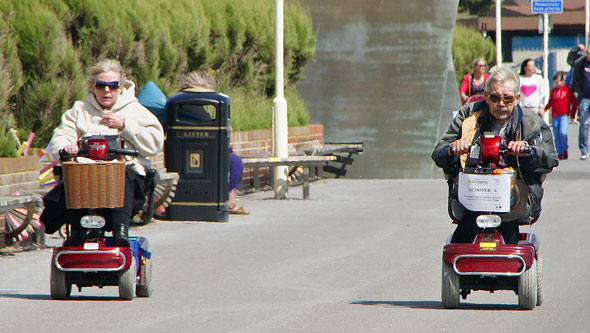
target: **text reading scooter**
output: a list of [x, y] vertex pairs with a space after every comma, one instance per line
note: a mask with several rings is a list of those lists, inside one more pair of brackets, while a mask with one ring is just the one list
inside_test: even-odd
[[[123, 207], [125, 175], [125, 163], [116, 161], [106, 161], [114, 156], [127, 155], [137, 155], [137, 151], [122, 149], [118, 136], [114, 136], [92, 136], [83, 138], [78, 156], [87, 156], [96, 163], [63, 162], [63, 170], [68, 208], [82, 208], [89, 209], [90, 214], [83, 216], [80, 221], [72, 222], [80, 224], [84, 233], [82, 244], [75, 246], [62, 246], [54, 249], [51, 264], [51, 298], [56, 299], [65, 299], [70, 296], [72, 285], [76, 285], [80, 291], [85, 287], [118, 286], [120, 299], [131, 300], [135, 297], [151, 297], [151, 254], [148, 250], [149, 243], [145, 237], [129, 237], [130, 247], [118, 247], [113, 245], [113, 237], [105, 235], [107, 223], [101, 213], [102, 208]], [[72, 186], [76, 187], [75, 195], [67, 191], [73, 192]], [[64, 154], [60, 152], [63, 160]]]
[[472, 243], [451, 243], [449, 238], [443, 249], [441, 298], [444, 308], [457, 308], [461, 297], [465, 300], [472, 291], [480, 290], [493, 292], [497, 290], [513, 290], [518, 296], [518, 304], [523, 309], [529, 310], [542, 303], [543, 299], [542, 286], [542, 260], [539, 250], [539, 241], [534, 233], [520, 233], [518, 244], [506, 244], [501, 234], [496, 229], [502, 222], [513, 223], [515, 205], [526, 205], [527, 190], [525, 185], [516, 179], [516, 171], [511, 168], [504, 169], [497, 167], [501, 154], [506, 153], [507, 149], [500, 147], [500, 137], [492, 135], [482, 135], [479, 155], [484, 168], [465, 168], [458, 176], [459, 202], [468, 209], [479, 213], [476, 222], [481, 229]]

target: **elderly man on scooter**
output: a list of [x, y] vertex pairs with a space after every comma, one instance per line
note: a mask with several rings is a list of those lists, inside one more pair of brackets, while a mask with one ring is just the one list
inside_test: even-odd
[[[457, 243], [471, 243], [478, 231], [476, 223], [477, 214], [467, 209], [457, 201], [457, 175], [464, 167], [481, 167], [478, 157], [479, 149], [474, 149], [478, 144], [481, 136], [485, 133], [493, 133], [501, 138], [501, 144], [508, 148], [508, 154], [500, 160], [501, 166], [513, 168], [517, 173], [517, 178], [524, 182], [528, 188], [528, 198], [518, 198], [527, 201], [526, 214], [516, 217], [511, 221], [504, 221], [498, 229], [507, 244], [517, 244], [519, 235], [519, 224], [530, 224], [535, 222], [540, 215], [543, 192], [542, 183], [547, 173], [558, 165], [558, 157], [554, 147], [552, 133], [548, 125], [537, 114], [521, 108], [518, 104], [520, 96], [520, 79], [510, 68], [500, 67], [491, 73], [484, 92], [485, 100], [464, 105], [457, 113], [446, 133], [436, 145], [431, 157], [434, 161], [449, 177], [449, 214], [459, 223], [450, 242]], [[530, 153], [524, 152], [527, 147], [532, 148]]]
[[[107, 222], [112, 226], [115, 246], [129, 247], [128, 232], [131, 219], [144, 203], [147, 190], [145, 183], [145, 167], [151, 167], [151, 161], [146, 157], [156, 155], [162, 148], [164, 140], [163, 128], [157, 118], [148, 110], [140, 104], [135, 96], [135, 84], [125, 79], [123, 69], [118, 61], [108, 59], [99, 62], [92, 68], [87, 82], [90, 93], [84, 100], [75, 102], [73, 106], [63, 114], [60, 125], [54, 132], [51, 142], [50, 154], [55, 160], [59, 160], [59, 151], [62, 150], [72, 155], [77, 155], [79, 148], [78, 143], [81, 138], [92, 135], [117, 135], [123, 140], [125, 148], [139, 151], [139, 156], [127, 161], [124, 207], [105, 209]], [[53, 233], [65, 222], [69, 222], [71, 226], [70, 238], [63, 244], [70, 246], [78, 245], [82, 242], [81, 227], [77, 222], [86, 213], [84, 209], [65, 210], [65, 193], [62, 182], [44, 197], [45, 209], [40, 220], [45, 224], [47, 233]]]

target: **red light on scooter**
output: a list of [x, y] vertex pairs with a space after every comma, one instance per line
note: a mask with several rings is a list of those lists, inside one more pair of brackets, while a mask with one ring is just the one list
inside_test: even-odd
[[500, 140], [500, 136], [488, 135], [483, 135], [481, 138], [481, 154], [483, 163], [499, 163]]
[[89, 157], [93, 160], [106, 160], [107, 150], [107, 140], [105, 139], [90, 139], [92, 140], [88, 140], [88, 145]]

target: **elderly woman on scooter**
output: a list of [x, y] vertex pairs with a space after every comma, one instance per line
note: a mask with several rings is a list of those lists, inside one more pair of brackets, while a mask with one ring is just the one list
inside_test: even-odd
[[[122, 67], [118, 61], [109, 59], [98, 62], [91, 70], [87, 81], [90, 94], [84, 100], [75, 102], [73, 106], [63, 114], [59, 127], [55, 130], [51, 141], [50, 156], [58, 161], [60, 149], [74, 156], [78, 151], [78, 141], [83, 137], [91, 135], [119, 135], [127, 149], [138, 150], [139, 156], [127, 161], [124, 207], [106, 209], [105, 218], [112, 228], [114, 237], [115, 246], [129, 246], [128, 231], [132, 216], [142, 207], [146, 194], [145, 167], [150, 167], [152, 162], [146, 157], [156, 155], [162, 148], [164, 140], [163, 128], [157, 118], [148, 110], [140, 104], [135, 96], [135, 86], [133, 82], [126, 80]], [[45, 207], [41, 220], [46, 226], [46, 233], [53, 233], [65, 222], [69, 222], [71, 226], [70, 238], [66, 240], [65, 245], [78, 245], [81, 241], [80, 226], [77, 222], [86, 213], [84, 209], [66, 210], [65, 205], [63, 183], [61, 183], [44, 197]]]
[[[558, 165], [558, 158], [554, 147], [552, 133], [547, 124], [536, 114], [518, 106], [520, 86], [518, 75], [509, 68], [499, 67], [489, 76], [484, 94], [485, 100], [465, 105], [457, 113], [446, 133], [435, 146], [432, 157], [436, 165], [442, 168], [449, 177], [449, 186], [450, 214], [459, 221], [451, 242], [458, 243], [472, 242], [478, 231], [476, 223], [477, 214], [468, 210], [456, 201], [456, 178], [460, 170], [466, 166], [478, 167], [479, 160], [472, 157], [477, 153], [472, 149], [484, 132], [492, 132], [501, 137], [501, 143], [507, 146], [509, 151], [500, 163], [517, 171], [517, 177], [527, 185], [529, 194], [528, 214], [513, 221], [504, 221], [498, 229], [507, 244], [517, 244], [519, 235], [519, 224], [530, 224], [537, 220], [541, 211], [541, 201], [543, 194], [542, 183], [547, 173]], [[532, 153], [522, 153], [526, 147], [532, 147]]]

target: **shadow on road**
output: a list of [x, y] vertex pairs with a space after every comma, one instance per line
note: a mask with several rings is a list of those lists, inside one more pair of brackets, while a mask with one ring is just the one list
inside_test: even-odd
[[[366, 305], [390, 307], [397, 307], [417, 309], [429, 309], [446, 310], [440, 301], [355, 301], [350, 303], [352, 305]], [[503, 310], [501, 311], [508, 310], [512, 311], [515, 310], [520, 310], [518, 305], [502, 304], [486, 304], [464, 303], [460, 303], [459, 307], [455, 310], [496, 310], [494, 311]]]
[[6, 293], [0, 293], [0, 298], [12, 298], [19, 299], [40, 300], [51, 300], [51, 299], [50, 295], [34, 294], [26, 294]]
[[[0, 293], [0, 299], [5, 298], [23, 299], [34, 300], [53, 300], [50, 295], [46, 294], [27, 294], [5, 293]], [[77, 296], [70, 296], [66, 301], [75, 301], [82, 300], [93, 301], [91, 300], [98, 301], [120, 301], [120, 298], [117, 296], [87, 296], [83, 295]]]

